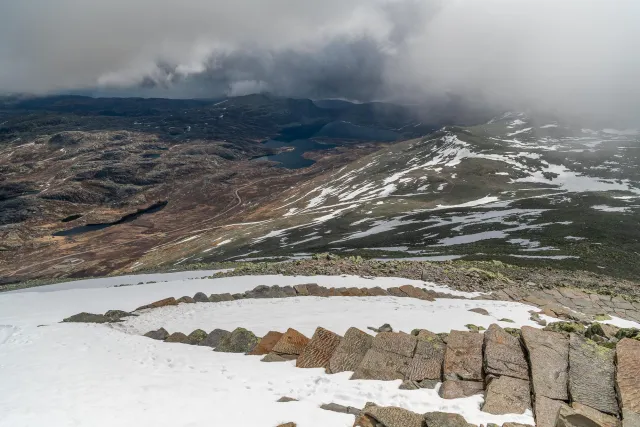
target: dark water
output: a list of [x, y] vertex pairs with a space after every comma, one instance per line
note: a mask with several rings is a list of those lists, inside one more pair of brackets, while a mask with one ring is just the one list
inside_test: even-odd
[[316, 162], [314, 161], [303, 157], [305, 152], [317, 150], [324, 150], [336, 147], [336, 144], [321, 144], [312, 140], [306, 139], [300, 139], [289, 142], [286, 142], [274, 140], [269, 140], [264, 143], [265, 147], [277, 149], [278, 148], [289, 147], [293, 147], [293, 150], [283, 152], [275, 155], [261, 157], [255, 160], [257, 161], [264, 160], [279, 162], [281, 166], [290, 169], [297, 169], [307, 167], [312, 165]]
[[100, 230], [117, 225], [133, 221], [143, 215], [157, 212], [163, 209], [168, 203], [167, 201], [163, 201], [154, 204], [145, 209], [138, 210], [137, 212], [126, 215], [117, 221], [110, 223], [89, 224], [72, 228], [68, 230], [65, 230], [54, 233], [53, 236], [72, 236]]

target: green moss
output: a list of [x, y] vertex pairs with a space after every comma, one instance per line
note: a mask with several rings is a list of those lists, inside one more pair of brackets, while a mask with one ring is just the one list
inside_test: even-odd
[[555, 322], [548, 325], [543, 329], [546, 331], [560, 332], [584, 334], [585, 332], [585, 326], [579, 323], [575, 322]]
[[206, 339], [208, 335], [205, 331], [201, 329], [198, 329], [194, 331], [188, 336], [190, 342], [196, 345], [203, 341], [205, 339]]
[[626, 338], [640, 338], [640, 330], [636, 328], [622, 328], [616, 333], [615, 337], [620, 340]]
[[521, 333], [520, 329], [514, 328], [504, 328], [504, 331], [517, 338], [520, 338], [521, 334]]
[[606, 314], [599, 314], [595, 316], [595, 320], [598, 321], [603, 321], [612, 320], [611, 316], [610, 316]]
[[466, 324], [468, 325], [464, 325], [471, 331], [474, 332], [478, 332], [486, 330], [486, 328], [472, 324]]

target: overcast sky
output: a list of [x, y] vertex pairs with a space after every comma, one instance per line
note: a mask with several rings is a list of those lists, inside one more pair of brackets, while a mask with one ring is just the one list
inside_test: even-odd
[[558, 112], [640, 120], [640, 0], [201, 0], [3, 0], [0, 9], [0, 92], [44, 93], [97, 88], [105, 93], [138, 94], [178, 97], [209, 97], [267, 91], [290, 96], [421, 102], [448, 94], [460, 95], [472, 102], [516, 108], [536, 108]]

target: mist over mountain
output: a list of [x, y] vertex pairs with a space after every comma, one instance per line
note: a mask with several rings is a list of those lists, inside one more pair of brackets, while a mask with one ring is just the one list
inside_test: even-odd
[[133, 96], [179, 98], [210, 98], [266, 92], [297, 98], [335, 98], [362, 101], [382, 100], [400, 103], [429, 103], [436, 106], [455, 97], [474, 107], [507, 110], [536, 110], [574, 117], [603, 119], [614, 124], [634, 127], [640, 110], [640, 68], [638, 19], [640, 4], [630, 0], [607, 2], [591, 0], [548, 1], [466, 0], [331, 0], [320, 2], [281, 0], [272, 1], [244, 0], [234, 2], [194, 0], [176, 2], [165, 0], [100, 0], [89, 2], [35, 0], [4, 5], [0, 25], [0, 93], [78, 93], [96, 96]]

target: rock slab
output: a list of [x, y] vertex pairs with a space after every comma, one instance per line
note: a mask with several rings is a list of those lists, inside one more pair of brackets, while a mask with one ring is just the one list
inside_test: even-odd
[[308, 343], [310, 339], [294, 329], [289, 328], [280, 339], [273, 348], [274, 352], [282, 354], [295, 355], [300, 355]]
[[372, 346], [373, 337], [366, 333], [354, 327], [348, 329], [340, 343], [331, 358], [327, 369], [328, 373], [335, 373], [347, 371], [355, 371], [360, 364], [366, 353]]
[[270, 331], [263, 337], [253, 350], [252, 350], [247, 354], [252, 355], [264, 355], [268, 354], [273, 351], [273, 348], [282, 337], [285, 334], [275, 331]]
[[444, 358], [443, 373], [445, 379], [454, 380], [481, 381], [483, 378], [483, 334], [460, 331], [451, 331], [447, 339], [447, 344]]
[[541, 397], [558, 400], [568, 400], [569, 339], [562, 334], [555, 332], [542, 331], [532, 327], [524, 326], [522, 330], [523, 339], [528, 352], [531, 365], [532, 386], [536, 398]]
[[320, 327], [318, 327], [311, 339], [300, 355], [296, 362], [296, 367], [303, 368], [324, 368], [328, 367], [330, 360], [341, 341], [341, 337], [338, 335], [330, 331]]
[[409, 367], [407, 379], [415, 381], [430, 380], [441, 380], [446, 345], [443, 339], [439, 335], [423, 330], [418, 333], [416, 348], [414, 357]]
[[467, 397], [483, 393], [484, 389], [484, 383], [477, 381], [445, 380], [438, 392], [440, 397], [444, 399], [454, 399]]
[[529, 380], [529, 369], [524, 350], [522, 346], [519, 338], [515, 337], [507, 332], [497, 324], [492, 324], [484, 334], [484, 367], [486, 375], [503, 376], [507, 376], [524, 380]]
[[633, 339], [625, 338], [620, 341], [616, 346], [617, 358], [617, 371], [616, 380], [620, 398], [620, 405], [622, 410], [623, 424], [624, 427], [636, 427], [640, 425], [640, 341]]
[[482, 411], [496, 415], [513, 414], [511, 413], [523, 414], [527, 409], [531, 409], [530, 390], [530, 381], [506, 376], [502, 376], [491, 381], [488, 386]]

